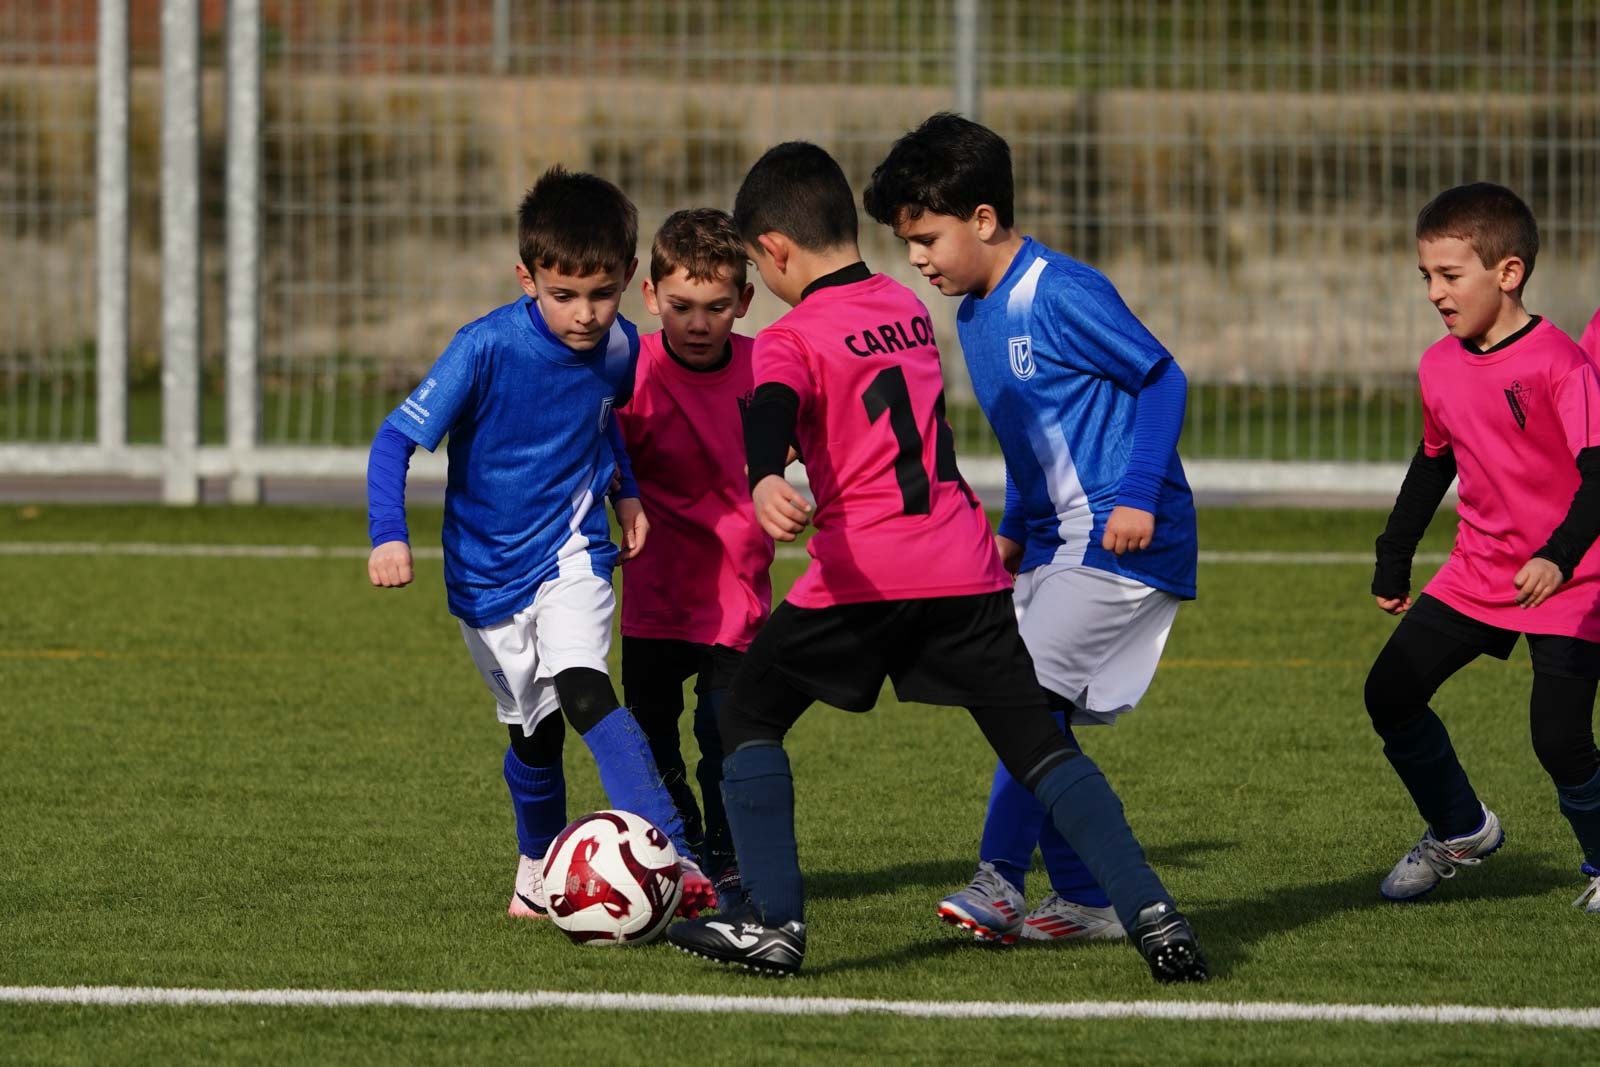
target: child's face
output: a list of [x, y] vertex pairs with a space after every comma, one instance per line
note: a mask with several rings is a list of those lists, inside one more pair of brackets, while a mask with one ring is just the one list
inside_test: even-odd
[[676, 355], [691, 366], [704, 367], [713, 365], [720, 359], [736, 320], [747, 312], [754, 290], [751, 284], [738, 285], [728, 271], [717, 280], [691, 280], [681, 266], [657, 283], [646, 280], [643, 286], [644, 303], [650, 312], [660, 317], [667, 342]]
[[551, 268], [538, 267], [531, 274], [522, 263], [517, 266], [518, 279], [525, 293], [538, 302], [541, 315], [551, 332], [567, 346], [577, 351], [589, 351], [602, 342], [617, 317], [622, 295], [637, 266], [636, 258], [624, 268], [584, 275], [568, 275]]
[[1485, 267], [1471, 242], [1458, 237], [1441, 237], [1418, 241], [1419, 270], [1427, 285], [1427, 297], [1438, 311], [1448, 332], [1458, 339], [1476, 343], [1488, 334], [1505, 310], [1505, 296], [1514, 292], [1522, 277], [1521, 260], [1513, 257], [1491, 267]]
[[992, 267], [977, 215], [966, 220], [925, 210], [920, 217], [911, 218], [908, 211], [901, 210], [892, 231], [905, 243], [910, 264], [944, 295], [953, 296], [975, 293], [981, 296], [986, 292]]

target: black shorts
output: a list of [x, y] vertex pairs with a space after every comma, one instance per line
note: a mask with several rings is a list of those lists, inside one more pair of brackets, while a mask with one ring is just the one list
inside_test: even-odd
[[674, 639], [643, 638], [624, 636], [622, 640], [622, 681], [625, 702], [630, 705], [658, 700], [664, 690], [681, 698], [683, 682], [691, 676], [696, 678], [695, 690], [697, 694], [728, 687], [744, 656], [743, 652], [724, 645], [709, 645]]
[[846, 710], [860, 712], [874, 708], [886, 677], [892, 680], [899, 699], [937, 705], [1001, 708], [1045, 706], [1045, 697], [1035, 677], [1034, 665], [1018, 631], [1010, 589], [987, 594], [871, 602], [808, 610], [781, 603], [753, 641], [733, 687], [730, 703], [764, 704], [773, 688], [762, 681], [771, 673], [783, 678], [788, 689]]
[[1520, 636], [1526, 636], [1533, 668], [1537, 673], [1588, 680], [1600, 679], [1600, 644], [1569, 636], [1526, 633], [1493, 626], [1474, 619], [1424, 592], [1418, 596], [1403, 618], [1449, 637], [1481, 653], [1506, 661]]

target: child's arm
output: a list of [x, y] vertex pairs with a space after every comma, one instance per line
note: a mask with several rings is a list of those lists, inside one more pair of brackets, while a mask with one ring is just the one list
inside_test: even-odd
[[777, 541], [794, 541], [806, 522], [812, 507], [786, 480], [783, 474], [794, 437], [800, 404], [799, 395], [789, 386], [775, 382], [764, 382], [756, 390], [745, 415], [744, 432], [749, 483], [757, 518], [766, 533]]
[[1117, 554], [1149, 547], [1153, 537], [1156, 510], [1165, 485], [1166, 476], [1182, 427], [1187, 397], [1186, 376], [1170, 356], [1157, 362], [1149, 371], [1138, 394], [1128, 460], [1114, 508], [1107, 521], [1102, 547]]
[[649, 522], [639, 498], [639, 491], [618, 418], [614, 411], [608, 421], [607, 434], [615, 465], [611, 498], [622, 535], [620, 561], [624, 563], [634, 558], [642, 551], [649, 532]]
[[1520, 569], [1513, 581], [1518, 591], [1516, 602], [1524, 608], [1536, 607], [1556, 591], [1563, 582], [1570, 580], [1576, 567], [1600, 535], [1600, 447], [1587, 447], [1578, 452], [1576, 460], [1581, 480], [1565, 518], [1531, 560]]
[[368, 562], [369, 578], [373, 585], [381, 587], [402, 587], [413, 581], [413, 569], [405, 511], [405, 489], [409, 460], [416, 445], [386, 421], [379, 428], [371, 449], [367, 474], [369, 534], [373, 548]]
[[1003, 565], [1007, 572], [1015, 576], [1019, 569], [1027, 536], [1019, 492], [1008, 468], [1004, 472], [1004, 509], [996, 533], [996, 546]]
[[1425, 444], [1418, 445], [1384, 531], [1375, 541], [1376, 567], [1371, 589], [1379, 607], [1391, 614], [1400, 614], [1410, 608], [1411, 567], [1417, 546], [1455, 477], [1457, 465], [1452, 452], [1447, 448], [1436, 455], [1429, 455]]

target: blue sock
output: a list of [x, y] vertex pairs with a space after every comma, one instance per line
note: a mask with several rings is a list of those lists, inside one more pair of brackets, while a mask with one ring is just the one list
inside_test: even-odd
[[1600, 869], [1600, 770], [1585, 783], [1574, 786], [1557, 786], [1561, 812], [1568, 819], [1583, 852], [1586, 866], [1592, 869]]
[[804, 920], [803, 887], [794, 828], [794, 799], [792, 773], [786, 751], [778, 744], [747, 745], [727, 756], [723, 766], [722, 791], [745, 894], [768, 925], [776, 926], [791, 920]]
[[617, 809], [629, 811], [644, 817], [667, 834], [682, 857], [693, 859], [694, 854], [686, 842], [682, 818], [663, 784], [644, 733], [628, 710], [618, 706], [581, 736], [594, 755], [602, 786], [610, 803]]
[[1040, 840], [1040, 832], [1046, 821], [1046, 813], [1033, 794], [1018, 782], [1003, 764], [997, 763], [980, 843], [979, 859], [990, 863], [1021, 892], [1025, 886], [1025, 876], [1030, 866], [1033, 852]]
[[1077, 755], [1053, 766], [1036, 785], [1035, 794], [1048, 811], [1052, 822], [1065, 840], [1070, 842], [1107, 895], [1125, 929], [1132, 933], [1138, 911], [1155, 902], [1173, 902], [1170, 895], [1145, 860], [1143, 852], [1126, 821], [1120, 801], [1094, 762], [1086, 755]]
[[1443, 839], [1470, 833], [1481, 827], [1484, 820], [1482, 806], [1461, 766], [1444, 725], [1430, 708], [1421, 715], [1400, 725], [1378, 728], [1386, 756], [1412, 797], [1420, 814], [1437, 837]]
[[520, 854], [536, 860], [542, 859], [554, 839], [567, 824], [566, 793], [563, 768], [560, 763], [547, 767], [531, 767], [521, 762], [509, 745], [505, 757], [503, 771], [514, 809]]
[[[1109, 906], [1110, 900], [1079, 855], [1063, 837], [1052, 823], [1042, 818], [1044, 810], [1040, 807], [1042, 827], [1039, 836], [1039, 846], [1052, 889], [1061, 897], [1071, 902], [1089, 907], [1102, 908]], [[1054, 714], [1070, 745], [1081, 750], [1067, 720], [1066, 712], [1057, 710]]]

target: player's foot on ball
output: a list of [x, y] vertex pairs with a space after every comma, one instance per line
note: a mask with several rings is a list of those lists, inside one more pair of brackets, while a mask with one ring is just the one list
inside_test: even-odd
[[1137, 914], [1132, 939], [1149, 966], [1153, 977], [1159, 982], [1198, 982], [1208, 980], [1208, 968], [1192, 929], [1184, 918], [1169, 902], [1157, 902], [1141, 909]]
[[516, 918], [548, 918], [548, 904], [542, 877], [542, 866], [540, 862], [524, 855], [519, 857], [519, 861], [514, 890], [507, 910], [508, 916]]
[[716, 895], [716, 908], [721, 913], [726, 913], [735, 909], [745, 903], [746, 899], [739, 870], [736, 864], [728, 863], [713, 881]]
[[1023, 896], [991, 863], [981, 861], [973, 879], [966, 888], [943, 899], [938, 905], [937, 914], [943, 922], [970, 931], [977, 941], [1014, 945], [1022, 928], [1025, 903]]
[[806, 936], [804, 923], [791, 920], [779, 926], [768, 926], [753, 906], [747, 903], [725, 915], [676, 923], [668, 928], [666, 936], [669, 943], [684, 952], [721, 963], [736, 964], [757, 973], [772, 976], [791, 976], [799, 970], [804, 957]]
[[715, 905], [717, 897], [715, 887], [694, 860], [680, 857], [680, 880], [682, 895], [675, 913], [678, 917], [693, 918], [702, 911]]
[[1459, 868], [1476, 865], [1500, 848], [1504, 840], [1504, 834], [1498, 816], [1483, 806], [1483, 823], [1478, 829], [1468, 834], [1445, 839], [1435, 837], [1431, 828], [1425, 831], [1418, 843], [1400, 860], [1380, 884], [1380, 894], [1390, 901], [1404, 901], [1417, 898], [1433, 890], [1442, 880], [1454, 877]]
[[1590, 880], [1588, 885], [1584, 891], [1574, 902], [1574, 906], [1582, 909], [1590, 913], [1600, 913], [1600, 869], [1586, 862], [1581, 866], [1581, 873]]
[[1026, 916], [1020, 937], [1027, 940], [1058, 943], [1077, 940], [1118, 940], [1127, 936], [1112, 907], [1097, 907], [1072, 902], [1052, 893]]

